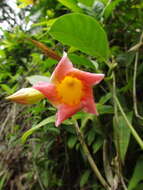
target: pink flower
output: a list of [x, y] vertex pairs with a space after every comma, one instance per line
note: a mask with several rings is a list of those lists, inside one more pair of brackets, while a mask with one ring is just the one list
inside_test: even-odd
[[58, 126], [65, 120], [77, 112], [82, 109], [87, 112], [98, 115], [98, 114], [94, 100], [92, 86], [97, 84], [104, 78], [104, 74], [96, 74], [82, 71], [75, 68], [73, 66], [71, 62], [68, 58], [66, 53], [65, 53], [57, 66], [54, 71], [52, 75], [49, 83], [47, 82], [39, 82], [35, 85], [31, 88], [33, 88], [41, 92], [58, 110], [56, 116], [56, 126]]

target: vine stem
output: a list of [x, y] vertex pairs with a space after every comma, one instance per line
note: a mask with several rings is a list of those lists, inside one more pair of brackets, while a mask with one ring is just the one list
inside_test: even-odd
[[92, 155], [91, 155], [89, 150], [84, 140], [84, 138], [83, 134], [80, 129], [76, 120], [74, 120], [74, 127], [75, 129], [79, 140], [84, 153], [85, 154], [92, 169], [94, 173], [100, 182], [104, 187], [106, 190], [111, 190], [110, 186], [108, 184], [104, 178], [101, 174], [95, 162], [92, 157]]
[[[136, 117], [137, 117], [142, 120], [143, 120], [143, 117], [139, 114], [137, 106], [137, 100], [136, 89], [136, 85], [137, 71], [138, 64], [139, 54], [139, 49], [136, 53], [135, 58], [134, 68], [133, 81], [133, 99], [134, 109]], [[143, 32], [142, 32], [139, 42], [139, 44], [142, 44], [143, 36]]]
[[141, 149], [143, 149], [143, 141], [142, 140], [134, 128], [129, 121], [120, 103], [117, 97], [116, 95], [115, 100], [120, 111], [123, 117], [127, 124], [127, 125], [131, 131], [132, 134], [136, 140], [139, 145], [140, 145]]

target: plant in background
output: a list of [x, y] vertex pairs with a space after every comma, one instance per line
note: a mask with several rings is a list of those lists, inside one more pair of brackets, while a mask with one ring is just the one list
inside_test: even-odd
[[34, 1], [32, 0], [19, 0], [20, 4], [18, 7], [20, 8], [24, 8], [28, 6], [29, 5], [33, 5], [34, 3]]

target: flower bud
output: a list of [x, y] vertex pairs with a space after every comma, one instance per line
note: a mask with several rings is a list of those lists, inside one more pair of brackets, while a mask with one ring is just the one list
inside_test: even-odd
[[22, 104], [32, 104], [36, 103], [40, 100], [44, 98], [44, 95], [39, 91], [33, 88], [23, 88], [21, 89], [15, 93], [5, 98], [8, 100], [14, 101], [14, 102]]

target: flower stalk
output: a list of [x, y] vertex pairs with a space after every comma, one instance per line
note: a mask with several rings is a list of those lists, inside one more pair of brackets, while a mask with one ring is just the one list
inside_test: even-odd
[[123, 117], [127, 124], [127, 125], [131, 131], [132, 134], [136, 140], [139, 145], [140, 145], [141, 149], [143, 149], [143, 141], [142, 140], [134, 128], [129, 121], [120, 103], [117, 97], [115, 97], [115, 100], [120, 111]]
[[85, 142], [83, 134], [80, 129], [76, 120], [74, 120], [74, 127], [75, 129], [79, 140], [84, 153], [85, 154], [90, 165], [95, 175], [98, 179], [102, 185], [103, 185], [106, 190], [111, 190], [110, 186], [108, 184], [104, 178], [101, 174], [91, 154], [88, 148], [88, 147]]

